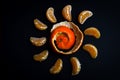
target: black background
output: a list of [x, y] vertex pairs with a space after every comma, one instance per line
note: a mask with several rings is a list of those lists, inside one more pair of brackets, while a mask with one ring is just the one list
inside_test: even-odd
[[[54, 80], [73, 80], [93, 79], [91, 80], [100, 79], [111, 79], [113, 80], [119, 78], [118, 74], [120, 71], [119, 66], [120, 68], [119, 56], [120, 58], [119, 41], [120, 41], [119, 34], [119, 21], [120, 15], [119, 8], [119, 4], [117, 4], [116, 0], [109, 1], [109, 2], [93, 0], [39, 0], [31, 0], [27, 1], [17, 0], [15, 1], [12, 0], [8, 1], [1, 1], [2, 5], [1, 9], [2, 17], [1, 15], [2, 20], [1, 35], [1, 42], [2, 46], [1, 51], [1, 59], [3, 68], [1, 68], [2, 73], [5, 77], [2, 78], [6, 79], [25, 80], [23, 79], [29, 80], [43, 80], [47, 79]], [[51, 49], [48, 43], [41, 47], [36, 47], [31, 44], [29, 40], [31, 36], [39, 37], [46, 36], [48, 39], [50, 35], [49, 32], [53, 24], [48, 21], [45, 14], [47, 9], [52, 6], [55, 10], [55, 14], [58, 20], [58, 22], [63, 21], [64, 21], [64, 19], [61, 14], [61, 11], [63, 7], [68, 4], [72, 4], [72, 15], [73, 19], [72, 21], [79, 26], [82, 31], [84, 31], [87, 27], [91, 27], [92, 26], [96, 27], [100, 30], [101, 34], [101, 38], [100, 39], [96, 39], [92, 37], [86, 36], [85, 36], [84, 40], [83, 45], [86, 43], [91, 43], [95, 45], [98, 49], [99, 53], [97, 58], [95, 60], [90, 57], [88, 53], [84, 51], [83, 51], [81, 47], [78, 52], [72, 55], [66, 56], [62, 55], [58, 55], [51, 51]], [[80, 60], [82, 69], [81, 70], [80, 74], [76, 76], [71, 76], [71, 72], [72, 68], [70, 62], [70, 57], [72, 56], [76, 56]], [[63, 61], [63, 69], [60, 74], [56, 75], [51, 75], [49, 72], [50, 67], [52, 66], [57, 59], [57, 58], [61, 58]], [[85, 24], [81, 25], [77, 22], [77, 18], [79, 13], [84, 10], [90, 10], [92, 11], [94, 15], [85, 22]], [[33, 61], [33, 55], [38, 53], [44, 50], [44, 49], [48, 49], [49, 51], [49, 55], [47, 60], [41, 63]], [[48, 29], [45, 31], [41, 31], [37, 30], [34, 26], [33, 21], [36, 18], [40, 19], [43, 22], [48, 25]]]

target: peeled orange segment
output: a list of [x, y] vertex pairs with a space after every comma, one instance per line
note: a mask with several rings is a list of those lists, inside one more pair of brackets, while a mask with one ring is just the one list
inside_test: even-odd
[[44, 24], [44, 23], [37, 19], [34, 19], [34, 23], [35, 27], [39, 30], [46, 30], [47, 29], [47, 25]]
[[66, 20], [71, 21], [72, 19], [71, 13], [72, 7], [71, 5], [67, 5], [63, 8], [62, 13], [63, 16]]
[[48, 50], [45, 50], [41, 52], [42, 53], [36, 54], [34, 55], [33, 58], [35, 61], [40, 61], [41, 62], [47, 59], [48, 55]]
[[59, 60], [58, 58], [54, 65], [50, 68], [50, 73], [53, 74], [57, 74], [61, 72], [59, 71], [61, 71], [63, 67], [63, 63], [62, 59], [59, 58]]
[[98, 39], [98, 37], [99, 39], [101, 35], [99, 30], [98, 29], [94, 27], [90, 27], [90, 28], [85, 29], [84, 34], [87, 35], [92, 36]]
[[55, 23], [57, 22], [57, 20], [54, 14], [54, 8], [51, 7], [47, 9], [46, 14], [47, 18], [50, 22]]
[[73, 76], [79, 74], [79, 73], [81, 69], [81, 65], [79, 61], [76, 57], [72, 57], [70, 60], [72, 65], [72, 74]]
[[30, 37], [30, 41], [33, 45], [38, 46], [43, 46], [46, 42], [47, 41], [46, 37], [36, 38], [38, 37]]
[[82, 24], [89, 18], [94, 14], [92, 12], [88, 10], [85, 10], [81, 12], [78, 16], [78, 21], [81, 25]]
[[93, 59], [95, 59], [96, 58], [98, 54], [98, 50], [97, 49], [94, 45], [90, 44], [85, 44], [84, 46], [83, 44], [83, 49], [88, 52]]

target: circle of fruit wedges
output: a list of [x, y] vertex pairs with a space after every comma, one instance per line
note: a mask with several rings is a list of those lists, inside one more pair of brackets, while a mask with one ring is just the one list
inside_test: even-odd
[[[77, 75], [78, 75], [81, 70], [81, 64], [78, 58], [76, 57], [71, 57], [70, 62], [71, 62], [72, 70], [71, 74], [72, 76]], [[93, 44], [87, 43], [89, 44], [84, 44], [82, 47], [83, 50], [87, 52], [88, 52], [92, 59], [96, 59], [98, 55], [98, 51], [96, 47], [96, 46], [93, 45]], [[52, 67], [51, 67], [49, 72], [52, 74], [56, 74], [60, 73], [61, 69], [62, 71], [63, 66], [63, 62], [61, 58], [58, 58]], [[97, 28], [93, 27], [88, 27], [90, 28], [85, 29], [83, 33], [85, 34], [83, 35], [90, 36], [91, 36], [97, 39], [101, 38], [100, 37], [100, 32]], [[84, 23], [86, 23], [84, 22], [94, 14], [89, 10], [85, 10], [81, 12], [80, 12], [78, 16], [78, 22], [82, 25]], [[47, 39], [46, 37], [30, 37], [30, 41], [33, 45], [38, 47], [42, 46], [46, 43]], [[72, 16], [71, 11], [72, 11], [72, 7], [71, 5], [67, 5], [63, 8], [62, 13], [62, 14], [64, 18], [65, 19], [69, 22], [73, 21], [72, 20]], [[33, 59], [36, 61], [41, 62], [46, 60], [49, 54], [49, 52], [47, 49], [37, 54], [33, 55]], [[57, 21], [57, 20], [54, 13], [54, 9], [53, 7], [49, 7], [46, 12], [46, 16], [48, 20], [52, 23], [56, 23]], [[45, 24], [41, 21], [37, 19], [34, 19], [34, 23], [35, 27], [39, 30], [46, 30], [48, 28], [46, 24]]]

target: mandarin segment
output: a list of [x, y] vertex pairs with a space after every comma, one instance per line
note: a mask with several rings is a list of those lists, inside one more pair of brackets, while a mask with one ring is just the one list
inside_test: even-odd
[[53, 74], [57, 74], [61, 72], [59, 71], [61, 71], [63, 67], [63, 63], [62, 59], [58, 58], [54, 65], [50, 68], [50, 73]]
[[70, 62], [71, 60], [72, 68], [72, 74], [73, 76], [79, 74], [80, 70], [81, 70], [81, 66], [80, 62], [77, 57], [71, 57]]
[[34, 55], [33, 58], [35, 61], [40, 61], [41, 62], [47, 59], [48, 55], [48, 50], [45, 50], [41, 52], [42, 53], [36, 54]]
[[98, 39], [98, 37], [99, 39], [101, 35], [99, 30], [98, 29], [94, 27], [90, 27], [90, 28], [85, 29], [84, 34], [87, 35], [92, 36]]
[[50, 22], [55, 23], [57, 22], [57, 20], [54, 13], [54, 8], [51, 7], [47, 9], [46, 14], [47, 18]]
[[34, 18], [34, 23], [35, 27], [39, 30], [46, 30], [47, 29], [47, 25], [40, 21], [41, 20], [35, 19]]
[[98, 54], [98, 50], [97, 49], [94, 45], [90, 44], [86, 44], [84, 45], [83, 46], [83, 50], [87, 51], [93, 59], [97, 58]]
[[30, 41], [33, 45], [38, 46], [39, 46], [39, 47], [44, 45], [45, 44], [47, 40], [46, 37], [36, 38], [38, 37], [30, 37]]
[[80, 13], [78, 16], [78, 21], [81, 25], [82, 24], [89, 18], [94, 14], [92, 12], [88, 10], [85, 10], [81, 12]]
[[71, 5], [67, 5], [63, 8], [62, 13], [63, 16], [66, 20], [71, 21], [72, 20], [71, 9], [72, 11], [72, 6]]

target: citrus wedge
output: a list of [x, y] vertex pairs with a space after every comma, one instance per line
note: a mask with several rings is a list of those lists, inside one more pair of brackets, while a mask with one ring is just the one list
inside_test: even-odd
[[98, 29], [94, 27], [90, 27], [90, 28], [85, 29], [84, 34], [87, 35], [92, 36], [98, 39], [98, 37], [99, 39], [101, 35], [99, 30]]
[[59, 58], [59, 60], [58, 58], [54, 65], [50, 68], [50, 73], [53, 74], [57, 74], [61, 71], [63, 66], [63, 62], [62, 59]]
[[57, 22], [57, 20], [54, 13], [54, 8], [51, 7], [47, 9], [46, 14], [47, 18], [50, 22], [55, 23]]
[[92, 12], [88, 10], [85, 10], [81, 12], [80, 13], [78, 16], [78, 21], [81, 25], [82, 24], [89, 18], [94, 14]]
[[38, 46], [39, 46], [39, 47], [44, 45], [45, 44], [47, 40], [46, 37], [36, 38], [38, 37], [30, 37], [30, 41], [33, 45]]
[[48, 55], [48, 50], [45, 50], [41, 52], [42, 53], [36, 54], [34, 55], [33, 58], [35, 61], [40, 61], [41, 62], [47, 59]]
[[71, 21], [72, 19], [71, 13], [72, 7], [71, 5], [67, 5], [63, 8], [62, 13], [63, 16], [66, 20]]
[[95, 59], [96, 58], [98, 54], [98, 50], [97, 49], [94, 45], [90, 44], [85, 44], [84, 46], [83, 44], [83, 49], [88, 52], [93, 59]]
[[81, 69], [81, 65], [79, 61], [76, 57], [72, 57], [70, 60], [72, 65], [72, 74], [73, 76], [79, 74], [79, 73]]
[[44, 24], [44, 23], [37, 19], [34, 19], [34, 23], [35, 27], [39, 30], [46, 30], [47, 29], [47, 25]]

